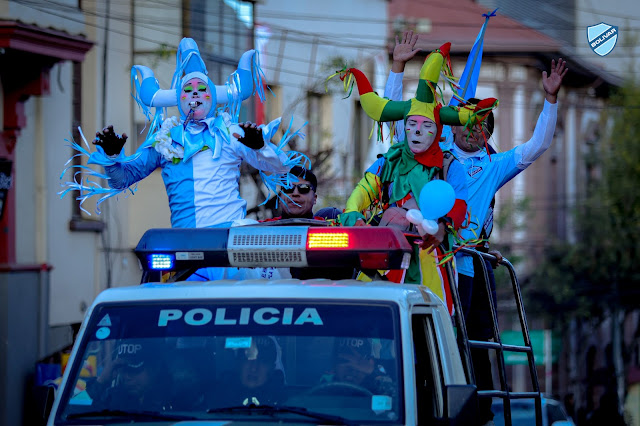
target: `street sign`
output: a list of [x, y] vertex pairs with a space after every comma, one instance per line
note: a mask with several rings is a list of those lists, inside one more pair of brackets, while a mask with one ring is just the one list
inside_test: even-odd
[[[549, 330], [530, 330], [529, 333], [533, 350], [536, 365], [544, 365], [546, 360], [544, 350], [545, 331], [552, 332]], [[505, 344], [523, 346], [524, 342], [521, 331], [503, 330], [500, 335], [502, 343]], [[505, 351], [504, 356], [506, 365], [527, 365], [527, 355], [524, 353]], [[551, 340], [551, 361], [555, 363], [561, 350], [562, 344], [560, 336], [552, 333]]]

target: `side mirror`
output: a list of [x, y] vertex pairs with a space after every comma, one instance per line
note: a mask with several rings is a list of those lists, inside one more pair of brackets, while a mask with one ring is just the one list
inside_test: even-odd
[[465, 385], [447, 385], [445, 398], [446, 417], [449, 421], [448, 425], [468, 425], [475, 423], [478, 406], [478, 399], [476, 386], [471, 384]]
[[54, 387], [50, 386], [39, 386], [34, 389], [34, 394], [35, 404], [37, 411], [41, 417], [42, 423], [40, 424], [45, 425], [51, 412], [53, 405], [55, 397], [55, 391]]

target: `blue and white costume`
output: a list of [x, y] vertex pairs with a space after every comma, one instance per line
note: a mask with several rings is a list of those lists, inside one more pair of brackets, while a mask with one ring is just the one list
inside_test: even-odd
[[[132, 156], [125, 156], [123, 148], [119, 155], [107, 156], [102, 147], [96, 144], [97, 152], [90, 153], [86, 141], [87, 149], [76, 143], [71, 144], [80, 153], [76, 155], [89, 157], [88, 164], [103, 166], [106, 173], [101, 173], [86, 166], [74, 165], [67, 167], [63, 173], [72, 168], [81, 170], [75, 172], [73, 182], [65, 182], [66, 189], [60, 192], [62, 196], [73, 190], [79, 191], [80, 207], [88, 197], [99, 196], [97, 213], [101, 202], [118, 194], [135, 192], [137, 182], [145, 178], [157, 168], [161, 168], [170, 208], [172, 228], [224, 226], [245, 217], [247, 203], [239, 195], [240, 166], [243, 160], [259, 170], [263, 181], [269, 191], [276, 192], [276, 185], [287, 185], [290, 179], [288, 172], [295, 165], [309, 166], [308, 157], [293, 151], [282, 151], [290, 139], [296, 136], [304, 137], [303, 133], [286, 131], [277, 147], [269, 142], [279, 128], [280, 118], [261, 128], [264, 144], [260, 149], [253, 149], [238, 141], [234, 133], [244, 137], [244, 131], [237, 123], [241, 102], [255, 93], [264, 101], [262, 75], [256, 51], [250, 50], [243, 54], [236, 70], [224, 85], [216, 85], [209, 79], [206, 67], [194, 40], [185, 37], [178, 46], [175, 71], [170, 89], [162, 90], [151, 69], [138, 65], [132, 66], [131, 81], [134, 98], [148, 119], [152, 120], [146, 140]], [[200, 106], [205, 102], [212, 106], [199, 116], [193, 113], [198, 106], [184, 106], [181, 98], [183, 89], [193, 92], [192, 81], [200, 81], [206, 89], [206, 97], [200, 98], [203, 102], [191, 102]], [[166, 107], [178, 106], [181, 116], [163, 119]], [[95, 177], [108, 180], [109, 188], [104, 188], [95, 181]], [[152, 117], [151, 108], [157, 109]]]
[[[231, 123], [229, 114], [223, 114], [205, 123], [190, 123], [185, 132], [190, 132], [183, 140], [183, 127], [176, 118], [165, 120], [165, 127], [173, 126], [169, 131], [170, 147], [163, 146], [152, 138], [139, 148], [136, 154], [127, 158], [122, 154], [115, 159], [105, 155], [101, 147], [90, 156], [89, 163], [104, 166], [110, 187], [120, 190], [126, 189], [150, 174], [160, 166], [170, 206], [172, 227], [210, 227], [244, 218], [246, 211], [246, 201], [240, 197], [239, 189], [240, 167], [243, 160], [259, 170], [271, 173], [288, 173], [289, 168], [287, 154], [268, 141], [261, 149], [254, 150], [237, 141], [233, 133], [243, 135], [243, 131], [237, 124]], [[263, 128], [263, 137], [267, 142], [279, 127], [279, 118]], [[175, 154], [192, 151], [191, 157], [178, 158]]]

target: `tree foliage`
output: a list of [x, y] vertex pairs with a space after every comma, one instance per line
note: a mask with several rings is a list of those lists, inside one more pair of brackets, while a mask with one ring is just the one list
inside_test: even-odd
[[626, 309], [640, 306], [640, 259], [638, 245], [640, 241], [640, 129], [640, 86], [629, 83], [615, 93], [602, 117], [603, 134], [599, 145], [594, 146], [586, 160], [591, 169], [587, 179], [586, 194], [577, 200], [575, 214], [575, 245], [564, 242], [555, 244], [547, 250], [546, 260], [533, 276], [527, 294], [532, 309], [545, 313], [554, 321], [573, 316], [596, 315], [614, 304]]

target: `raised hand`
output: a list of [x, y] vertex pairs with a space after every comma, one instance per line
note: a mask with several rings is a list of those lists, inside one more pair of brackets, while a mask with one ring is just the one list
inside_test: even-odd
[[101, 146], [107, 156], [119, 155], [128, 137], [124, 132], [121, 136], [114, 132], [112, 124], [107, 126], [108, 127], [103, 128], [102, 132], [97, 132], [96, 137], [93, 141], [93, 145]]
[[396, 43], [393, 52], [393, 59], [392, 70], [397, 73], [404, 71], [404, 65], [418, 53], [421, 49], [415, 49], [415, 45], [418, 39], [418, 34], [414, 34], [413, 31], [405, 31], [402, 36], [402, 40], [399, 40], [398, 36], [395, 37]]
[[242, 136], [237, 133], [233, 133], [233, 136], [240, 142], [246, 146], [252, 149], [261, 149], [264, 145], [264, 140], [262, 130], [258, 128], [256, 124], [250, 122], [246, 122], [238, 125], [244, 130], [244, 136]]
[[566, 61], [559, 57], [557, 64], [555, 60], [552, 60], [551, 65], [551, 71], [548, 76], [546, 71], [543, 71], [542, 76], [542, 81], [545, 92], [545, 97], [548, 102], [553, 103], [557, 103], [557, 97], [562, 81], [568, 70], [566, 67]]

